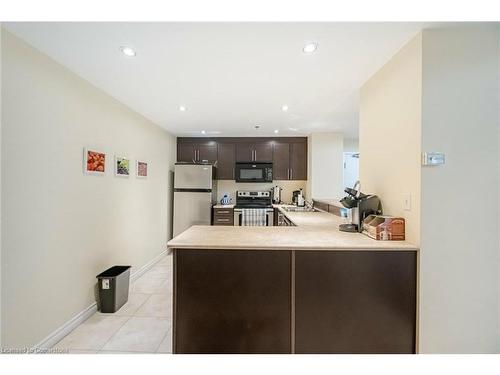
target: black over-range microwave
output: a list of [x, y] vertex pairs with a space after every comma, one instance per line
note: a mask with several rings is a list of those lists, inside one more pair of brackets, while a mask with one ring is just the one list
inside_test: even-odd
[[237, 162], [235, 168], [235, 176], [236, 182], [273, 182], [273, 164], [268, 162]]

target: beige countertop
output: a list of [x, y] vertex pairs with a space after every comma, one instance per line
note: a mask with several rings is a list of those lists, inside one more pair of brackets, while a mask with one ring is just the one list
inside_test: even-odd
[[[377, 241], [359, 233], [348, 233], [339, 231], [338, 226], [343, 219], [335, 215], [323, 212], [286, 212], [281, 210], [296, 226], [257, 227], [247, 226], [193, 226], [168, 242], [167, 247], [173, 249], [208, 249], [283, 250], [367, 250], [392, 251], [396, 250], [417, 251], [417, 247], [405, 241]], [[278, 209], [283, 205], [277, 205]]]
[[340, 199], [334, 198], [314, 198], [311, 200], [334, 206], [341, 208], [345, 208], [344, 207], [340, 202]]
[[224, 205], [220, 204], [217, 204], [212, 207], [214, 208], [221, 209], [219, 208], [233, 209], [235, 205], [233, 204]]

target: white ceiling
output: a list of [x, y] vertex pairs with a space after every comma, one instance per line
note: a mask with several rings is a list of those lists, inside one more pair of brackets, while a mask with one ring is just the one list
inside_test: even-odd
[[[272, 135], [275, 129], [279, 129], [281, 135], [297, 135], [320, 131], [339, 131], [350, 137], [357, 137], [358, 107], [358, 93], [360, 86], [425, 25], [421, 23], [5, 23], [6, 28], [68, 68], [128, 106], [176, 135], [199, 136], [204, 129], [208, 135], [227, 136]], [[136, 58], [125, 58], [118, 48], [123, 45], [133, 47], [137, 52]], [[304, 44], [310, 41], [318, 42], [318, 49], [314, 54], [306, 55], [302, 51]], [[281, 110], [283, 103], [289, 106], [288, 113]], [[179, 111], [179, 105], [187, 106], [187, 112]], [[258, 130], [253, 129], [256, 124], [262, 127]]]

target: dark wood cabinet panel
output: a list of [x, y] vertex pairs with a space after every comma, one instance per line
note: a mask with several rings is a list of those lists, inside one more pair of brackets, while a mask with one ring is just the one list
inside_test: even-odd
[[253, 145], [254, 153], [254, 160], [252, 161], [261, 162], [271, 162], [273, 159], [273, 143], [267, 139], [263, 139], [260, 143], [256, 143]]
[[380, 251], [295, 251], [295, 353], [415, 353], [416, 314], [416, 252]]
[[217, 179], [234, 179], [234, 162], [268, 162], [273, 161], [274, 167], [274, 180], [307, 180], [307, 139], [303, 137], [248, 137], [196, 138], [182, 137], [177, 139], [177, 162], [201, 162], [205, 160], [211, 163], [217, 162]]
[[290, 162], [291, 178], [289, 179], [296, 180], [307, 180], [307, 143], [303, 142], [299, 143], [290, 143]]
[[288, 143], [281, 143], [276, 142], [274, 146], [273, 165], [273, 178], [276, 180], [287, 180], [291, 177], [289, 176], [290, 144]]
[[235, 156], [235, 144], [218, 143], [217, 168], [217, 179], [222, 180], [234, 180]]
[[215, 142], [208, 144], [199, 144], [197, 145], [198, 153], [198, 162], [203, 162], [207, 161], [209, 163], [215, 163], [217, 160], [217, 145]]
[[196, 145], [191, 143], [178, 143], [177, 146], [177, 161], [180, 162], [192, 162], [196, 161]]
[[253, 161], [253, 146], [252, 144], [242, 143], [237, 143], [236, 146], [236, 161], [239, 162], [244, 162]]
[[191, 250], [174, 250], [174, 272], [175, 276], [174, 293], [174, 353], [291, 353], [291, 347], [291, 255], [291, 251]]

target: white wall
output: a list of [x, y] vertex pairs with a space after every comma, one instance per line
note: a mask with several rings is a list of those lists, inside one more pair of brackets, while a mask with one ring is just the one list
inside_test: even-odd
[[[414, 194], [421, 197], [421, 205], [413, 198], [411, 216], [406, 216], [408, 240], [420, 244], [419, 297], [419, 351], [423, 353], [500, 353], [500, 317], [499, 300], [500, 290], [499, 221], [498, 216], [499, 166], [499, 49], [500, 43], [498, 30], [490, 26], [473, 26], [426, 30], [410, 42], [383, 67], [362, 89], [360, 124], [361, 181], [363, 185], [381, 196], [387, 214], [398, 214], [398, 193], [412, 189]], [[424, 151], [438, 151], [446, 153], [446, 164], [438, 167], [422, 167], [419, 163], [420, 148]], [[421, 220], [417, 220], [419, 209]]]
[[[361, 189], [364, 193], [377, 194], [381, 199], [384, 214], [404, 217], [406, 222], [406, 239], [416, 245], [420, 244], [420, 164], [421, 142], [421, 97], [422, 41], [420, 33], [399, 51], [387, 64], [368, 80], [361, 90], [360, 101], [359, 149], [360, 153], [360, 175]], [[411, 211], [404, 210], [402, 204], [404, 194], [411, 194]]]
[[[175, 138], [4, 30], [2, 34], [2, 229], [2, 331], [4, 348], [33, 346], [71, 318], [94, 302], [95, 275], [114, 264], [131, 264], [137, 270], [165, 249], [170, 233], [169, 172], [175, 159]], [[150, 160], [148, 179], [113, 177], [112, 163], [113, 153]], [[108, 152], [106, 176], [83, 175], [82, 156], [85, 145]]]
[[348, 138], [344, 138], [343, 143], [343, 148], [344, 152], [358, 152], [359, 150], [359, 139]]
[[421, 292], [422, 300], [420, 313], [421, 337], [421, 351], [428, 353], [479, 353], [500, 352], [499, 271], [499, 239], [498, 200], [500, 167], [498, 158], [499, 98], [499, 55], [500, 41], [497, 30], [487, 27], [473, 27], [425, 30], [423, 34], [423, 80], [422, 147], [424, 151], [440, 151], [446, 153], [446, 164], [442, 167], [422, 167], [422, 191]]
[[308, 199], [314, 198], [317, 199], [323, 198], [329, 199], [343, 197], [343, 135], [338, 133], [312, 133], [308, 138], [308, 172], [307, 195]]

